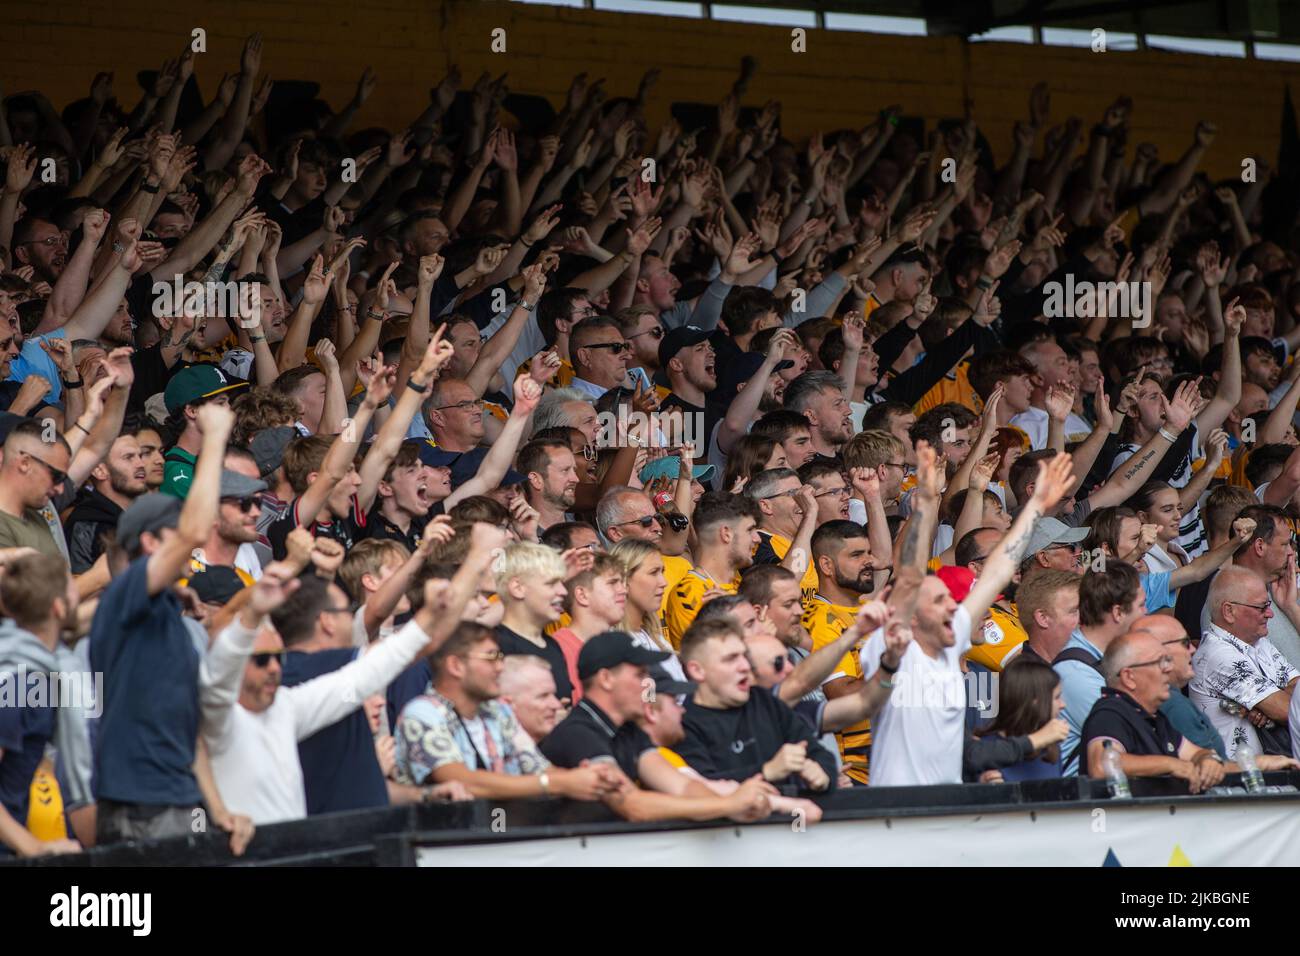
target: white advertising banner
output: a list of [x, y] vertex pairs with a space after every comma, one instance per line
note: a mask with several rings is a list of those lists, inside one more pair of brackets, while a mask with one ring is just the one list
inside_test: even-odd
[[1279, 800], [1232, 807], [1231, 803], [1131, 805], [1084, 804], [1067, 809], [1006, 811], [825, 821], [809, 826], [771, 824], [538, 839], [510, 840], [507, 828], [499, 842], [451, 846], [416, 846], [416, 863], [422, 866], [838, 866], [1255, 866], [1300, 865], [1300, 800]]

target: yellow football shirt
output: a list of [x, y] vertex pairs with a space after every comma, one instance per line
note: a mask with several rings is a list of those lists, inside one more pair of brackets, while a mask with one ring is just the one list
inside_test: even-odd
[[669, 598], [665, 613], [666, 632], [674, 651], [679, 650], [682, 638], [702, 606], [704, 594], [711, 589], [718, 588], [729, 594], [737, 593], [740, 580], [739, 575], [731, 582], [724, 584], [717, 582], [705, 572], [692, 567], [669, 592]]
[[[811, 636], [814, 652], [834, 642], [853, 622], [858, 610], [856, 606], [835, 605], [816, 594], [811, 601], [805, 603], [802, 623]], [[866, 785], [869, 781], [868, 762], [871, 740], [871, 721], [864, 720], [835, 734], [847, 775], [855, 782]], [[834, 674], [852, 679], [861, 679], [863, 675], [858, 658], [863, 641], [859, 641], [839, 662]]]

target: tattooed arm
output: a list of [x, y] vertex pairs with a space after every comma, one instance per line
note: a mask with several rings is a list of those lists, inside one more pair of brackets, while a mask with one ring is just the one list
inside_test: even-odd
[[1072, 486], [1071, 459], [1068, 454], [1059, 454], [1049, 461], [1039, 463], [1034, 493], [1005, 536], [991, 552], [985, 563], [985, 567], [962, 604], [968, 611], [972, 624], [971, 643], [981, 643], [983, 639], [979, 623], [997, 596], [1011, 580], [1028, 544], [1034, 522], [1054, 506]]

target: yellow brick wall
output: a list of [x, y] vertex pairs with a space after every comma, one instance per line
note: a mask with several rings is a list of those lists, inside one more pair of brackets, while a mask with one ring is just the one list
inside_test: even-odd
[[[1186, 147], [1198, 117], [1214, 119], [1221, 131], [1206, 164], [1215, 175], [1231, 175], [1252, 150], [1275, 159], [1283, 86], [1291, 81], [1300, 95], [1300, 65], [1152, 52], [1099, 54], [1066, 48], [809, 30], [806, 54], [791, 53], [788, 28], [589, 11], [492, 0], [317, 0], [309, 4], [291, 0], [58, 0], [48, 3], [8, 3], [0, 16], [0, 80], [6, 93], [39, 86], [59, 108], [88, 90], [90, 79], [99, 69], [115, 69], [119, 99], [133, 104], [139, 94], [134, 75], [176, 54], [193, 27], [206, 28], [209, 52], [200, 56], [195, 70], [208, 96], [224, 72], [236, 69], [242, 37], [259, 29], [265, 37], [264, 70], [274, 78], [319, 80], [324, 98], [338, 106], [349, 98], [361, 69], [372, 64], [381, 84], [357, 124], [398, 127], [417, 115], [449, 63], [458, 61], [469, 85], [481, 70], [508, 71], [512, 89], [546, 95], [558, 106], [571, 76], [581, 70], [606, 79], [613, 95], [632, 93], [644, 68], [658, 64], [664, 71], [650, 107], [651, 122], [662, 122], [673, 100], [715, 102], [727, 91], [742, 54], [757, 55], [762, 67], [747, 99], [755, 105], [774, 97], [785, 104], [784, 129], [792, 136], [859, 123], [894, 101], [930, 121], [959, 114], [967, 94], [1000, 160], [1008, 154], [1012, 121], [1025, 115], [1028, 88], [1039, 78], [1051, 82], [1053, 118], [1057, 123], [1073, 112], [1092, 125], [1113, 97], [1124, 92], [1137, 99], [1131, 141], [1155, 141], [1163, 159], [1173, 159]], [[506, 28], [508, 53], [490, 53], [491, 30]]]

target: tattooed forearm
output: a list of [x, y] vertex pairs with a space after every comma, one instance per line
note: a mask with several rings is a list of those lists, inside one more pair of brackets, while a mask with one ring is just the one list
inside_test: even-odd
[[1136, 463], [1132, 464], [1130, 468], [1126, 470], [1123, 476], [1124, 480], [1130, 480], [1145, 469], [1148, 462], [1156, 453], [1154, 449], [1150, 449]]
[[919, 544], [922, 516], [919, 512], [914, 512], [908, 522], [900, 552], [899, 561], [900, 565], [909, 566], [915, 562]]
[[1008, 537], [1003, 546], [1004, 552], [1013, 565], [1019, 565], [1032, 533], [1033, 522], [1039, 517], [1036, 508], [1029, 521], [1025, 523], [1023, 530], [1014, 538]]

